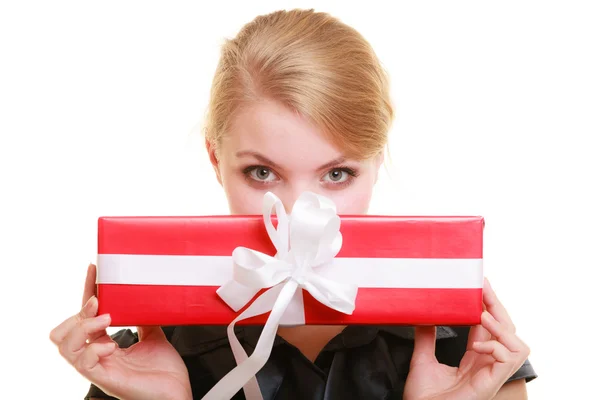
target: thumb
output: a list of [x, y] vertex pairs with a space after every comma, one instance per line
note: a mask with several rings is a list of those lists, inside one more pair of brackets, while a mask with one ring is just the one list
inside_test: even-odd
[[415, 329], [414, 349], [411, 361], [411, 365], [422, 364], [426, 363], [437, 362], [435, 354], [436, 336], [436, 326], [417, 326]]
[[165, 340], [166, 342], [166, 337], [163, 331], [160, 326], [138, 326], [137, 329], [139, 341], [148, 340]]
[[86, 279], [84, 288], [84, 292], [82, 300], [82, 308], [86, 304], [91, 297], [96, 295], [96, 266], [93, 264], [89, 264], [87, 270]]

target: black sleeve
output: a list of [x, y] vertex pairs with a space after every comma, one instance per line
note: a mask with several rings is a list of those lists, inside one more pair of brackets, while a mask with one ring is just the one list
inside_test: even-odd
[[[123, 329], [110, 336], [118, 344], [119, 348], [127, 348], [138, 342], [138, 336], [137, 332], [133, 332], [129, 329]], [[89, 400], [95, 398], [111, 400], [119, 400], [115, 398], [106, 394], [96, 386], [93, 384], [91, 384], [90, 388], [84, 400]], [[171, 340], [172, 332], [173, 328], [169, 327], [163, 327], [163, 332], [164, 330], [166, 336], [169, 341]]]
[[[441, 363], [452, 366], [457, 367], [466, 351], [467, 341], [468, 341], [469, 327], [457, 327], [453, 329], [457, 332], [457, 337], [437, 341], [436, 348], [436, 354], [437, 358]], [[526, 360], [518, 371], [506, 381], [508, 382], [520, 379], [524, 379], [528, 382], [538, 377], [529, 360]]]
[[521, 379], [525, 379], [526, 383], [538, 377], [532, 366], [529, 360], [526, 360], [519, 370], [518, 370], [506, 381], [508, 382]]

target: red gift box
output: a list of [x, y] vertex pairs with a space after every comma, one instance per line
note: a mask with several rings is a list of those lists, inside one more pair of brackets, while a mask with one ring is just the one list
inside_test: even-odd
[[[482, 251], [484, 222], [482, 217], [341, 216], [342, 247], [334, 261], [328, 277], [359, 285], [354, 312], [349, 315], [331, 309], [320, 303], [304, 290], [299, 292], [302, 321], [282, 320], [282, 324], [343, 324], [432, 325], [479, 325], [482, 311], [482, 294], [483, 274]], [[267, 233], [261, 216], [201, 216], [195, 217], [101, 217], [98, 222], [98, 297], [100, 314], [110, 313], [113, 326], [160, 325], [227, 325], [238, 315], [217, 294], [217, 289], [232, 278], [232, 250], [242, 246], [271, 255], [275, 255], [275, 249]], [[264, 324], [268, 315], [264, 314], [244, 320], [239, 324]]]

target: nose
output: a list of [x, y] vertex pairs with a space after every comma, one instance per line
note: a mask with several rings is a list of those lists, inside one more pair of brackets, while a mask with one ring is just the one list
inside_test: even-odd
[[290, 214], [293, 208], [295, 202], [299, 195], [293, 194], [287, 194], [287, 193], [282, 197], [280, 197], [281, 200], [285, 208], [287, 214]]
[[310, 191], [316, 192], [315, 188], [310, 187], [310, 185], [306, 184], [299, 184], [285, 188], [280, 193], [276, 193], [282, 202], [285, 207], [286, 213], [290, 214], [296, 201], [303, 192]]

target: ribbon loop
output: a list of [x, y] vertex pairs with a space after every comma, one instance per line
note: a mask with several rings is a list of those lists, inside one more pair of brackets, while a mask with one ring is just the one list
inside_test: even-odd
[[[277, 196], [270, 192], [267, 192], [264, 197], [263, 208], [263, 220], [268, 234], [273, 244], [277, 251], [277, 255], [284, 257], [287, 253], [288, 249], [289, 225], [284, 205]], [[274, 227], [271, 218], [273, 207], [275, 208], [277, 219], [277, 228]]]
[[[271, 192], [265, 194], [263, 204], [263, 218], [266, 230], [277, 252], [273, 257], [248, 248], [237, 247], [232, 254], [233, 264], [233, 279], [218, 289], [217, 293], [235, 312], [244, 307], [262, 289], [270, 288], [255, 300], [248, 308], [234, 319], [228, 327], [228, 335], [234, 356], [238, 365], [211, 389], [204, 399], [211, 400], [231, 398], [243, 387], [246, 398], [263, 400], [255, 376], [268, 360], [281, 319], [288, 308], [294, 301], [299, 290], [305, 289], [318, 301], [330, 308], [346, 314], [353, 314], [358, 285], [339, 283], [319, 275], [319, 268], [333, 261], [342, 247], [341, 221], [331, 200], [310, 192], [303, 193], [295, 203], [289, 216], [285, 212], [284, 204]], [[235, 322], [262, 314], [270, 312], [254, 352], [249, 358], [234, 334]], [[277, 218], [277, 228], [273, 225], [271, 217], [274, 207]]]

